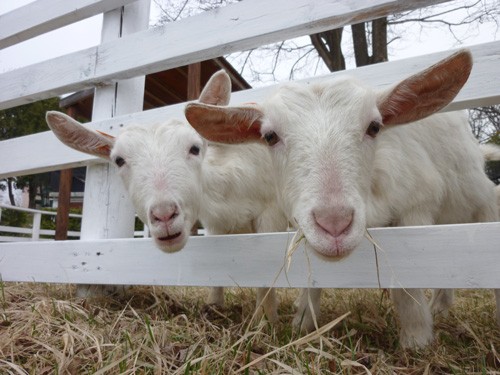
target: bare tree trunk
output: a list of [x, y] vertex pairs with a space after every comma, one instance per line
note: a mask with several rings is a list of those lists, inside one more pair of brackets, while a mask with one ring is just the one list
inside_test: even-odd
[[[372, 38], [371, 42], [372, 48], [372, 55], [370, 55], [367, 36], [366, 23], [360, 23], [351, 26], [353, 38], [354, 51], [356, 66], [364, 66], [388, 60], [387, 51], [387, 20], [385, 17], [372, 21]], [[311, 42], [326, 65], [331, 72], [345, 70], [345, 59], [341, 47], [343, 28], [340, 28], [316, 34], [310, 35]]]
[[356, 65], [357, 67], [369, 65], [370, 63], [370, 57], [368, 51], [368, 45], [367, 41], [365, 23], [355, 24], [351, 25], [353, 39], [354, 53]]
[[372, 21], [372, 54], [370, 55], [368, 48], [366, 25], [365, 23], [356, 24], [351, 26], [353, 36], [353, 40], [355, 59], [357, 67], [364, 66], [386, 61], [388, 60], [387, 49], [387, 20], [385, 17], [378, 19]]
[[336, 71], [345, 70], [345, 59], [341, 47], [343, 28], [340, 28], [316, 34], [310, 35], [312, 43], [327, 66], [331, 72]]
[[371, 64], [374, 64], [388, 61], [388, 57], [387, 46], [388, 43], [387, 38], [387, 18], [383, 17], [372, 21], [372, 51]]

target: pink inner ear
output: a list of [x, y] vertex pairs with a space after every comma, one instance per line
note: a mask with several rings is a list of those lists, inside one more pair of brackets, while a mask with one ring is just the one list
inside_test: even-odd
[[238, 144], [253, 141], [262, 141], [260, 130], [261, 125], [260, 121], [256, 121], [248, 125], [244, 123], [237, 123], [236, 121], [231, 124], [223, 123], [216, 127], [216, 131], [207, 127], [202, 127], [203, 130], [198, 133], [210, 141], [214, 142], [230, 144]]
[[214, 105], [227, 105], [229, 102], [231, 94], [231, 80], [227, 73], [223, 70], [220, 70], [212, 75], [202, 91], [199, 98], [199, 102], [202, 103]]
[[110, 152], [111, 154], [111, 149], [110, 145], [106, 144], [107, 145], [101, 145], [96, 147], [95, 152], [95, 154], [100, 156], [102, 157], [109, 158]]
[[113, 136], [98, 130], [96, 130], [98, 133], [112, 140], [113, 140], [116, 138]]
[[213, 142], [232, 144], [251, 142], [263, 142], [260, 131], [262, 112], [256, 108], [252, 107], [220, 107], [194, 103], [190, 103], [186, 108], [185, 114], [188, 121], [199, 134], [206, 139]]
[[452, 101], [466, 82], [472, 68], [472, 57], [469, 51], [462, 50], [439, 62], [425, 70], [406, 79], [400, 83], [380, 101], [379, 108], [385, 125], [393, 125], [402, 124], [418, 120], [426, 117], [438, 111], [443, 108]]

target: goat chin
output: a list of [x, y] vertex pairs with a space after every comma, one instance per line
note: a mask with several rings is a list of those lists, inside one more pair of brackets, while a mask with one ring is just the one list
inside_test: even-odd
[[177, 252], [184, 248], [187, 242], [188, 236], [186, 236], [185, 232], [178, 232], [171, 235], [159, 237], [154, 236], [153, 238], [155, 243], [156, 247], [164, 252], [168, 253], [172, 253]]

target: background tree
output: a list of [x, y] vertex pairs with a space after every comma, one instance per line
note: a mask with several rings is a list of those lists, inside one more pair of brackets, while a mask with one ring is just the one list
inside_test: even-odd
[[500, 105], [493, 105], [495, 106], [477, 108], [469, 111], [469, 120], [475, 137], [481, 142], [492, 142], [500, 145]]
[[[330, 30], [312, 35], [271, 44], [247, 51], [232, 54], [226, 57], [252, 85], [289, 79], [302, 78], [319, 74], [343, 70], [354, 65], [358, 67], [388, 61], [390, 56], [398, 52], [407, 45], [411, 45], [429, 30], [438, 28], [447, 35], [450, 44], [448, 48], [460, 46], [471, 37], [480, 33], [480, 25], [491, 24], [495, 33], [499, 29], [500, 7], [497, 0], [467, 0], [465, 1], [453, 1], [413, 11], [396, 14], [364, 23], [354, 24], [349, 27]], [[156, 24], [172, 22], [184, 17], [237, 2], [239, 0], [181, 0], [177, 1], [155, 0], [155, 4], [162, 10], [161, 15]], [[495, 106], [468, 110], [472, 130], [480, 142], [499, 141], [498, 132], [500, 125], [499, 106]]]
[[[48, 130], [45, 120], [45, 114], [47, 110], [59, 110], [59, 98], [52, 98], [0, 111], [0, 140], [8, 139], [36, 133]], [[48, 173], [42, 173], [18, 178], [17, 182], [18, 188], [29, 187], [30, 203], [30, 208], [35, 208], [35, 199], [38, 191], [45, 192], [50, 182]]]
[[[494, 143], [500, 146], [500, 105], [496, 105], [494, 106], [477, 108], [469, 111], [469, 122], [472, 128], [474, 134], [479, 141], [484, 143], [487, 142]], [[500, 184], [500, 161], [491, 161], [486, 163], [486, 171], [489, 176], [497, 185]]]

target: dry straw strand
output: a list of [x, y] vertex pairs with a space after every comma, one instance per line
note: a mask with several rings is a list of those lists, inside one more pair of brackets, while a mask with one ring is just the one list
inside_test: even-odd
[[347, 317], [351, 312], [346, 313], [317, 330], [283, 346], [261, 356], [250, 362], [235, 372], [239, 373], [268, 357], [286, 349], [292, 346], [301, 346], [321, 337], [325, 333], [330, 330]]
[[298, 248], [300, 244], [304, 239], [305, 241], [305, 236], [300, 228], [298, 228], [293, 237], [291, 243], [288, 248], [286, 252], [286, 271], [288, 272], [289, 269], [291, 265], [291, 259], [293, 254]]
[[378, 282], [379, 290], [381, 287], [380, 276], [379, 265], [378, 261], [377, 250], [380, 250], [385, 256], [386, 262], [390, 269], [393, 277], [400, 286], [403, 291], [411, 298], [412, 298], [414, 302], [420, 305], [420, 302], [415, 299], [406, 289], [401, 283], [396, 275], [396, 273], [393, 268], [386, 255], [386, 253], [383, 248], [379, 246], [369, 232], [367, 228], [365, 230], [365, 238], [373, 245], [375, 254], [376, 267]]
[[358, 363], [358, 362], [347, 359], [345, 359], [341, 362], [341, 366], [348, 367], [360, 367], [365, 371], [367, 375], [372, 375], [371, 371], [365, 366], [362, 364]]

